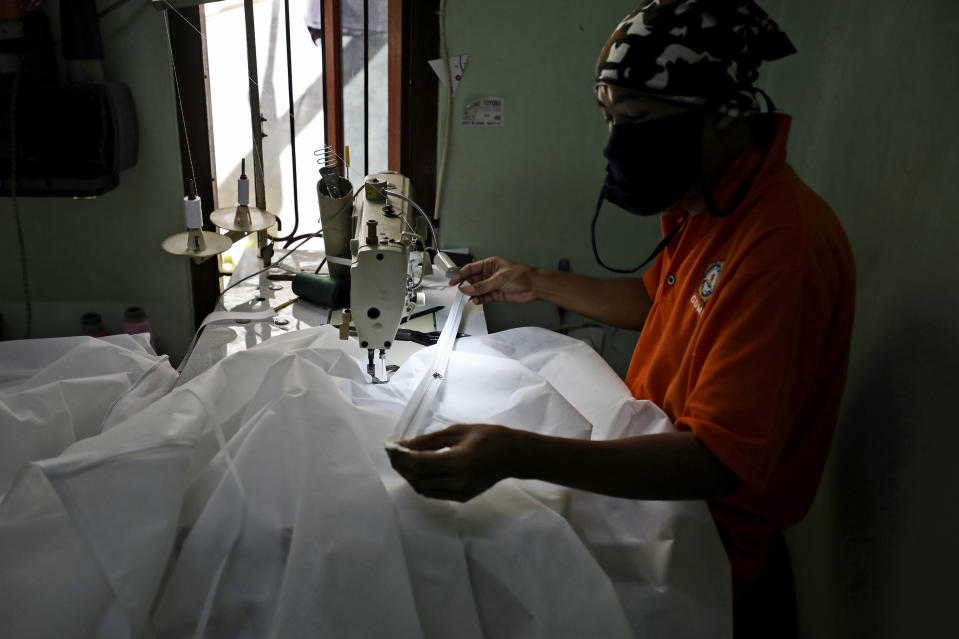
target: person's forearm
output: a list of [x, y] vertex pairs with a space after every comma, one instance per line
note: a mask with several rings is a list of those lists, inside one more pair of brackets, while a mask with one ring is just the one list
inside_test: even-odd
[[652, 304], [641, 278], [595, 278], [545, 269], [535, 269], [532, 275], [534, 293], [539, 300], [547, 302], [573, 312], [617, 327], [638, 330], [642, 328]]
[[510, 475], [525, 479], [537, 479], [570, 487], [617, 497], [654, 500], [711, 499], [727, 495], [739, 485], [739, 479], [730, 471], [690, 432], [672, 432], [605, 441], [590, 441], [547, 436], [515, 430], [510, 462]]

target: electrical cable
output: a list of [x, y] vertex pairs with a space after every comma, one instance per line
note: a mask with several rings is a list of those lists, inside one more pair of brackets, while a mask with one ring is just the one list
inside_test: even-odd
[[[414, 239], [419, 241], [422, 253], [427, 253], [427, 247], [425, 241], [401, 214], [399, 218], [405, 225], [409, 229], [410, 233]], [[413, 286], [414, 289], [419, 287], [422, 283], [425, 269], [421, 269], [420, 276], [417, 282]], [[413, 249], [415, 251], [415, 244]]]
[[[302, 246], [305, 242], [321, 233], [322, 229], [319, 230], [304, 237], [301, 242], [288, 251], [281, 257], [270, 265], [258, 270], [227, 286], [220, 294], [214, 302], [214, 308], [219, 305], [225, 293], [230, 289], [251, 278], [277, 266]], [[206, 325], [201, 325], [194, 333], [189, 347], [187, 352], [177, 369], [178, 373], [182, 371], [200, 334]], [[356, 198], [364, 189], [362, 186], [357, 188], [351, 199], [346, 202], [337, 212], [337, 215], [354, 202]]]
[[[443, 140], [439, 170], [437, 177], [434, 207], [434, 215], [438, 221], [440, 217], [440, 205], [442, 197], [442, 189], [445, 176], [446, 164], [451, 133], [451, 117], [453, 92], [452, 81], [449, 65], [449, 58], [445, 30], [445, 0], [440, 0], [439, 7], [437, 11], [439, 22], [439, 34], [443, 67], [445, 72], [447, 89], [446, 94], [446, 104]], [[439, 249], [438, 242], [435, 248]]]
[[[285, 248], [290, 244], [301, 239], [309, 237], [322, 237], [322, 228], [318, 231], [313, 233], [306, 233], [295, 236], [286, 240], [287, 244], [284, 248]], [[275, 239], [280, 239], [279, 237]]]
[[10, 191], [20, 254], [20, 261], [25, 304], [25, 338], [30, 339], [32, 330], [32, 302], [30, 293], [26, 251], [23, 231], [16, 191], [16, 123], [17, 119], [16, 100], [22, 71], [18, 69], [14, 76], [12, 88], [10, 108]]
[[[404, 223], [409, 230], [412, 237], [419, 241], [423, 253], [426, 254], [427, 248], [425, 241], [420, 234], [416, 232], [412, 225], [400, 214], [399, 219]], [[431, 227], [434, 242], [437, 241], [435, 230], [432, 226], [430, 219], [420, 207], [413, 201], [397, 193], [388, 191], [383, 191], [387, 194], [392, 195], [396, 195], [410, 202], [426, 218], [427, 224]], [[422, 283], [425, 273], [425, 269], [421, 268], [419, 279], [413, 286], [414, 289], [419, 288]]]
[[[220, 303], [225, 293], [232, 288], [237, 285], [276, 266], [283, 261], [293, 253], [308, 240], [319, 235], [323, 229], [318, 229], [317, 231], [306, 236], [295, 246], [288, 251], [281, 257], [270, 265], [258, 270], [227, 286], [219, 295], [214, 304], [214, 308]], [[357, 196], [365, 189], [361, 186], [356, 189], [351, 199], [346, 201], [340, 209], [334, 215], [338, 214], [354, 203]]]
[[[420, 266], [421, 266], [419, 278], [415, 284], [413, 285], [413, 289], [416, 289], [420, 287], [424, 278], [425, 274], [425, 268], [423, 268], [422, 260]], [[419, 240], [421, 246], [422, 252], [428, 259], [427, 249], [425, 244], [423, 240], [419, 235], [414, 233], [414, 238]]]
[[439, 251], [439, 244], [435, 228], [428, 214], [414, 201], [410, 198], [397, 192], [386, 190], [382, 192], [389, 196], [397, 197], [413, 205], [418, 212], [424, 217], [430, 229], [436, 250]]

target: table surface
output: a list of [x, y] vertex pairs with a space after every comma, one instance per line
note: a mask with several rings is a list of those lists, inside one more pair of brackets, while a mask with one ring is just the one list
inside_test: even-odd
[[[301, 299], [267, 318], [255, 320], [242, 318], [213, 321], [205, 325], [182, 366], [178, 386], [199, 375], [229, 355], [247, 349], [281, 334], [322, 325], [340, 323], [341, 311], [320, 306]], [[294, 298], [291, 280], [270, 279], [270, 276], [289, 275], [304, 271], [313, 272], [324, 258], [324, 252], [320, 250], [300, 251], [293, 253], [280, 264], [229, 289], [222, 297], [216, 310], [234, 313], [254, 313], [266, 311]], [[422, 291], [426, 294], [426, 305], [414, 310], [414, 314], [435, 308], [435, 312], [427, 313], [402, 324], [403, 328], [426, 332], [442, 330], [457, 288], [448, 286], [448, 281], [435, 271], [424, 278]], [[471, 335], [487, 334], [487, 328], [482, 305], [466, 304], [459, 331]], [[230, 280], [237, 281], [262, 268], [256, 248], [246, 248]], [[412, 354], [424, 346], [406, 341], [398, 341], [387, 351], [386, 364], [400, 365]], [[418, 276], [420, 255], [413, 252], [414, 275]], [[365, 358], [367, 353], [356, 344], [358, 356]], [[284, 251], [278, 251], [277, 256], [282, 257]]]

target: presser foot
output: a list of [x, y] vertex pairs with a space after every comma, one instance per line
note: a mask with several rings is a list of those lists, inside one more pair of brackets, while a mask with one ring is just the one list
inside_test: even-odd
[[392, 376], [400, 367], [396, 365], [385, 365], [385, 358], [386, 352], [384, 348], [380, 350], [378, 359], [383, 363], [383, 379], [378, 374], [375, 353], [375, 349], [368, 349], [368, 364], [367, 371], [371, 378], [372, 384], [385, 384], [389, 382]]

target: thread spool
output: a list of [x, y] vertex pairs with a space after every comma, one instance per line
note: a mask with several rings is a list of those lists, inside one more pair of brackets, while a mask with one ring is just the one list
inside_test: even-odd
[[151, 346], [156, 353], [156, 345], [152, 331], [152, 326], [143, 308], [138, 306], [131, 306], [126, 309], [124, 313], [124, 319], [121, 329], [123, 333], [133, 335], [143, 333], [148, 333]]
[[191, 179], [189, 192], [192, 194], [184, 198], [183, 204], [185, 223], [187, 231], [170, 236], [163, 240], [161, 244], [162, 249], [168, 253], [176, 255], [185, 255], [197, 258], [211, 256], [226, 251], [232, 246], [232, 242], [228, 236], [202, 230], [203, 223], [202, 200], [196, 193]]
[[184, 211], [186, 227], [189, 229], [201, 229], [203, 224], [202, 217], [202, 205], [200, 196], [191, 195], [184, 198]]
[[92, 337], [102, 337], [107, 335], [103, 325], [100, 313], [96, 312], [86, 312], [81, 317], [81, 334]]
[[276, 217], [266, 211], [249, 207], [250, 182], [245, 172], [245, 160], [241, 162], [241, 173], [237, 181], [237, 206], [219, 209], [210, 213], [210, 221], [219, 228], [246, 233], [250, 233], [268, 229], [276, 223]]
[[318, 274], [308, 273], [299, 273], [294, 276], [292, 283], [292, 290], [299, 298], [324, 307], [334, 309], [343, 308], [349, 304], [349, 285], [345, 281]]
[[249, 206], [249, 180], [245, 172], [245, 157], [241, 161], [241, 173], [238, 179], [237, 187], [238, 201], [238, 205], [243, 206]]
[[238, 204], [241, 205], [248, 206], [249, 202], [250, 180], [243, 174], [238, 180], [237, 184], [238, 200]]

